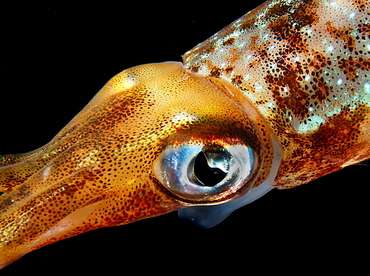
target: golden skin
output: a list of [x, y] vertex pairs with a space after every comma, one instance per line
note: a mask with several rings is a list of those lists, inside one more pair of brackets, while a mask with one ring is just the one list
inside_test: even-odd
[[[58, 240], [101, 227], [126, 224], [141, 219], [164, 214], [191, 205], [220, 203], [242, 195], [252, 186], [265, 179], [271, 165], [272, 149], [268, 132], [260, 133], [264, 121], [245, 101], [241, 107], [236, 90], [232, 100], [228, 97], [229, 91], [191, 73], [186, 71], [180, 63], [164, 63], [139, 66], [126, 70], [111, 79], [88, 105], [48, 144], [42, 148], [25, 155], [2, 157], [1, 181], [4, 194], [1, 199], [1, 263], [4, 267], [28, 252]], [[153, 164], [167, 145], [177, 146], [188, 143], [224, 146], [247, 144], [253, 146], [260, 161], [258, 173], [247, 185], [242, 185], [238, 191], [229, 191], [209, 200], [205, 199], [197, 201], [177, 197], [161, 185], [153, 168]], [[162, 90], [158, 94], [158, 87], [166, 87], [167, 94]], [[250, 111], [248, 115], [242, 111], [246, 109]], [[203, 105], [206, 100], [209, 104]]]
[[[5, 192], [1, 199], [1, 264], [5, 266], [28, 252], [52, 242], [100, 227], [124, 224], [191, 206], [219, 204], [241, 198], [251, 189], [261, 187], [271, 174], [273, 164], [277, 154], [274, 147], [276, 140], [282, 150], [282, 158], [277, 176], [271, 184], [280, 188], [288, 188], [300, 185], [369, 157], [369, 85], [367, 81], [368, 62], [366, 48], [368, 37], [367, 21], [351, 16], [346, 5], [356, 10], [358, 15], [366, 17], [368, 12], [362, 1], [336, 1], [339, 10], [329, 9], [333, 18], [344, 17], [344, 27], [333, 25], [323, 1], [270, 1], [247, 16], [187, 53], [184, 58], [185, 69], [178, 63], [153, 64], [131, 68], [114, 77], [99, 93], [85, 109], [46, 146], [29, 154], [3, 156], [0, 172], [1, 188]], [[219, 193], [189, 198], [176, 193], [167, 185], [166, 168], [162, 163], [164, 151], [170, 147], [178, 149], [188, 145], [204, 145], [213, 150], [238, 146], [250, 147], [255, 153], [256, 164], [247, 179]], [[336, 54], [325, 52], [328, 46], [319, 43], [334, 42]], [[247, 47], [254, 59], [247, 59], [243, 47]], [[339, 79], [347, 79], [337, 90]], [[248, 48], [244, 41], [253, 42]], [[255, 92], [264, 87], [260, 94]]]

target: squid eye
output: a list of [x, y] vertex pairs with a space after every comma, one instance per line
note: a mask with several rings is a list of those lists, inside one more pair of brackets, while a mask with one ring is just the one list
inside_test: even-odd
[[230, 162], [234, 161], [228, 151], [224, 150], [220, 150], [218, 151], [201, 151], [195, 158], [193, 166], [193, 178], [196, 178], [201, 185], [213, 187], [222, 181], [226, 176], [229, 171], [230, 167]]
[[239, 145], [224, 147], [217, 146], [191, 145], [179, 146], [167, 146], [158, 159], [155, 164], [155, 174], [164, 187], [178, 197], [187, 201], [208, 202], [223, 200], [243, 188], [253, 173], [255, 166], [255, 155], [252, 149], [246, 146]]

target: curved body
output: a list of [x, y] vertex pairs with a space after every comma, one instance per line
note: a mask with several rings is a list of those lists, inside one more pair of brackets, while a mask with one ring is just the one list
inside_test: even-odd
[[[110, 80], [85, 108], [47, 145], [30, 153], [0, 156], [0, 187], [4, 193], [0, 199], [0, 266], [5, 266], [31, 251], [50, 243], [101, 227], [119, 225], [181, 209], [180, 216], [195, 221], [206, 227], [216, 224], [234, 210], [258, 198], [274, 187], [289, 188], [307, 183], [317, 178], [370, 157], [370, 83], [369, 79], [370, 19], [368, 1], [268, 1], [185, 54], [183, 63], [168, 63], [144, 65], [125, 70]], [[207, 174], [198, 173], [197, 164], [201, 164]]]

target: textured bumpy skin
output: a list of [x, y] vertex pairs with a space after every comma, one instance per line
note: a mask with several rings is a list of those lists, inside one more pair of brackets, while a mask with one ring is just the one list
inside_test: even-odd
[[[269, 185], [281, 188], [292, 188], [370, 157], [370, 81], [369, 77], [370, 25], [369, 2], [361, 0], [297, 1], [268, 1], [184, 55], [184, 65], [177, 63], [150, 64], [131, 68], [112, 78], [85, 108], [48, 144], [40, 149], [26, 154], [0, 156], [0, 188], [4, 193], [0, 199], [0, 267], [5, 266], [31, 251], [53, 242], [97, 228], [124, 224], [191, 206], [214, 204], [222, 210], [222, 205], [237, 202], [249, 202], [269, 190]], [[226, 148], [230, 146], [248, 146], [254, 151], [254, 170], [243, 187], [231, 188], [212, 200], [194, 201], [174, 194], [161, 183], [155, 165], [166, 147], [180, 147], [195, 144], [209, 145]], [[250, 189], [254, 197], [245, 199]]]
[[274, 185], [280, 188], [289, 188], [300, 185], [354, 163], [369, 158], [370, 146], [370, 70], [370, 2], [365, 0], [288, 1], [269, 1], [233, 23], [184, 55], [185, 67], [204, 76], [220, 79], [232, 84], [241, 91], [254, 105], [267, 121], [283, 150], [283, 160]]

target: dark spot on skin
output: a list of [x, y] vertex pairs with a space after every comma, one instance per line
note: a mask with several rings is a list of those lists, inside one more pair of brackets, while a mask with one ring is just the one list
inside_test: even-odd
[[228, 75], [229, 74], [232, 72], [234, 68], [231, 66], [227, 68], [226, 67], [225, 71]]
[[201, 66], [193, 66], [189, 67], [189, 70], [195, 73], [197, 73], [199, 71], [200, 67]]
[[213, 77], [218, 78], [221, 74], [222, 70], [220, 68], [216, 67], [212, 68], [212, 69], [210, 73], [210, 76]]
[[228, 39], [222, 43], [223, 46], [232, 45], [234, 44], [236, 39], [232, 37]]
[[241, 75], [237, 75], [232, 79], [232, 83], [238, 84], [242, 84], [243, 81], [243, 77]]

